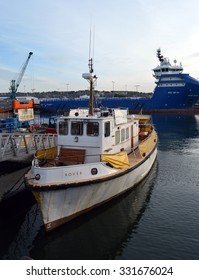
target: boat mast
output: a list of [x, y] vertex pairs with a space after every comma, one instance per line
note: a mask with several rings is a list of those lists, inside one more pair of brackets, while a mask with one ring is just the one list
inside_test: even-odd
[[93, 62], [91, 57], [89, 60], [88, 67], [89, 65], [89, 71], [91, 75], [90, 82], [90, 90], [89, 105], [89, 115], [93, 116], [94, 112], [94, 97], [93, 78], [92, 74], [93, 72]]
[[[92, 59], [91, 56], [91, 47], [92, 49], [91, 43], [92, 33], [91, 35], [91, 30], [90, 28], [90, 33], [89, 50], [89, 61], [88, 65], [89, 69], [89, 73], [86, 73], [82, 74], [82, 77], [88, 81], [90, 85], [89, 103], [89, 109], [88, 114], [91, 116], [95, 115], [94, 114], [94, 84], [97, 79], [96, 75], [92, 74], [94, 73], [93, 66], [93, 57]], [[94, 35], [93, 37], [93, 56], [94, 58]]]
[[90, 57], [88, 65], [89, 67], [89, 73], [86, 73], [82, 74], [82, 77], [88, 81], [90, 85], [90, 89], [89, 104], [89, 110], [88, 112], [90, 116], [93, 116], [94, 114], [94, 84], [97, 79], [96, 75], [93, 75], [94, 70], [93, 69], [93, 59], [91, 58]]

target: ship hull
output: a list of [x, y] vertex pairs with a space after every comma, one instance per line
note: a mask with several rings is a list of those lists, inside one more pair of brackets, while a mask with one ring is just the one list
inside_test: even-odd
[[140, 113], [152, 115], [153, 114], [183, 114], [183, 115], [187, 114], [194, 115], [198, 115], [199, 113], [199, 108], [191, 108], [187, 109], [145, 109], [139, 110], [133, 109], [129, 109], [130, 113], [134, 114], [138, 114]]
[[[157, 155], [157, 144], [150, 154], [138, 164], [132, 168], [130, 168], [118, 175], [112, 175], [105, 179], [97, 179], [85, 184], [78, 183], [70, 187], [70, 185], [53, 186], [53, 184], [45, 186], [42, 191], [42, 186], [37, 188], [29, 186], [31, 189], [36, 199], [41, 211], [46, 231], [50, 231], [84, 213], [89, 211], [94, 208], [95, 208], [120, 195], [136, 185], [146, 177], [153, 165]], [[26, 185], [30, 184], [27, 178]]]
[[[144, 113], [185, 113], [198, 114], [199, 110], [199, 82], [191, 77], [187, 74], [179, 74], [177, 75], [162, 75], [158, 82], [153, 94], [152, 97], [148, 98], [117, 97], [109, 98], [104, 97], [96, 99], [96, 107], [119, 108], [128, 108], [130, 112], [137, 113], [143, 112]], [[83, 99], [80, 98], [76, 99], [68, 99], [46, 100], [41, 101], [40, 106], [40, 111], [50, 111], [63, 112], [71, 109], [80, 108], [87, 108], [89, 104], [87, 99]]]
[[[186, 107], [182, 108], [178, 106], [172, 106], [169, 108], [161, 108], [157, 106], [150, 106], [148, 99], [144, 100], [143, 99], [145, 106], [142, 106], [142, 103], [138, 103], [136, 99], [137, 105], [131, 104], [136, 102], [132, 100], [134, 99], [124, 98], [116, 98], [111, 99], [103, 99], [100, 103], [101, 105], [102, 103], [104, 107], [113, 108], [128, 108], [130, 113], [141, 113], [145, 114], [162, 113], [172, 113], [193, 114], [199, 114], [199, 107], [195, 107], [195, 105], [191, 107]], [[86, 108], [87, 106], [87, 101], [81, 101], [83, 100], [77, 101], [71, 100], [71, 102], [68, 100], [67, 102], [62, 100], [60, 100], [56, 102], [54, 101], [45, 101], [41, 102], [40, 107], [40, 111], [43, 112], [57, 112], [62, 113], [71, 110], [69, 109], [82, 108]]]

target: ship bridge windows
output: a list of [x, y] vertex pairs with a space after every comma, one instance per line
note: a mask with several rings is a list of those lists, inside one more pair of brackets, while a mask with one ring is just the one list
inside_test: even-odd
[[75, 121], [72, 121], [71, 124], [71, 135], [83, 135], [83, 121], [79, 122]]
[[184, 87], [185, 85], [185, 83], [179, 83], [181, 82], [177, 83], [171, 83], [167, 82], [169, 83], [160, 83], [159, 82], [158, 87]]
[[161, 81], [184, 81], [184, 79], [180, 77], [176, 76], [168, 76], [166, 77], [161, 77]]
[[90, 136], [98, 136], [99, 134], [99, 123], [97, 122], [88, 122], [87, 125], [87, 135]]
[[68, 133], [68, 122], [65, 118], [65, 120], [59, 122], [59, 134], [62, 135], [67, 135]]

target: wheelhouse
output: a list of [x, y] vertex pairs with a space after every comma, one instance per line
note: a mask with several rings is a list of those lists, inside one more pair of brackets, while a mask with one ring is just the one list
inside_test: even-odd
[[66, 146], [74, 149], [78, 147], [79, 148], [86, 150], [86, 155], [85, 162], [93, 162], [100, 159], [100, 155], [106, 153], [117, 153], [125, 150], [128, 154], [131, 150], [132, 137], [135, 137], [134, 142], [138, 141], [138, 121], [134, 120], [137, 129], [133, 128], [132, 124], [132, 120], [128, 120], [127, 115], [127, 110], [119, 110], [115, 109], [110, 111], [96, 112], [92, 117], [87, 114], [80, 114], [78, 110], [73, 110], [76, 111], [73, 117], [69, 116], [68, 117], [64, 116], [58, 119], [58, 150]]

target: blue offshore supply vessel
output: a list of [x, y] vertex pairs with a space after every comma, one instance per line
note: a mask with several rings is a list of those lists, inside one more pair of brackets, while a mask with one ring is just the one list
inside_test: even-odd
[[[196, 114], [199, 113], [199, 81], [188, 74], [184, 74], [182, 65], [177, 65], [177, 61], [174, 59], [174, 65], [172, 65], [167, 58], [163, 57], [159, 48], [156, 53], [160, 63], [157, 67], [153, 69], [154, 73], [153, 75], [156, 80], [156, 86], [153, 94], [151, 98], [127, 98], [123, 97], [117, 98], [111, 97], [113, 98], [97, 98], [96, 102], [98, 107], [101, 106], [111, 108], [116, 108], [120, 107], [127, 108], [132, 112], [139, 113], [176, 113], [180, 112], [185, 113], [192, 113]], [[44, 100], [40, 102], [40, 109], [44, 111], [63, 111], [74, 108], [79, 108], [88, 107], [88, 99], [82, 98], [75, 99]]]

